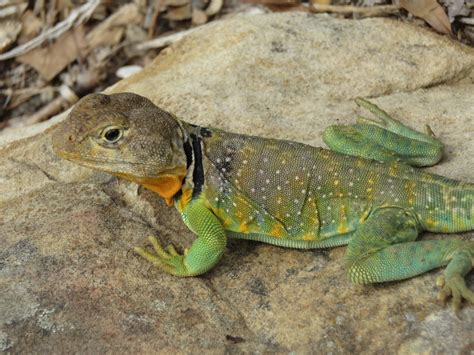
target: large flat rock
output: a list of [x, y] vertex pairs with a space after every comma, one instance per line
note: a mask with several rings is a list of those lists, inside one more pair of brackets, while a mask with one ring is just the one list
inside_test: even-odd
[[[3, 249], [0, 255], [0, 351], [45, 353], [96, 352], [229, 352], [374, 353], [468, 353], [473, 350], [474, 307], [464, 307], [459, 317], [436, 301], [435, 280], [441, 269], [407, 281], [373, 286], [354, 286], [346, 279], [343, 266], [344, 249], [301, 251], [242, 241], [231, 241], [221, 264], [200, 278], [178, 279], [153, 268], [130, 251], [133, 246], [143, 244], [147, 235], [158, 235], [163, 242], [185, 247], [194, 239], [173, 208], [168, 208], [156, 195], [133, 184], [59, 160], [51, 151], [50, 130], [37, 134], [44, 126], [2, 137], [0, 152], [0, 239]], [[406, 124], [420, 129], [428, 123], [448, 148], [441, 164], [429, 169], [437, 173], [473, 182], [474, 157], [473, 51], [436, 34], [397, 21], [378, 19], [355, 21], [295, 13], [236, 18], [207, 25], [165, 51], [140, 73], [111, 87], [108, 92], [130, 91], [141, 94], [188, 121], [244, 133], [290, 139], [321, 146], [321, 134], [325, 127], [336, 122], [353, 123], [356, 113], [353, 97], [367, 97]], [[460, 236], [473, 239], [473, 232]], [[474, 287], [472, 273], [467, 282]]]

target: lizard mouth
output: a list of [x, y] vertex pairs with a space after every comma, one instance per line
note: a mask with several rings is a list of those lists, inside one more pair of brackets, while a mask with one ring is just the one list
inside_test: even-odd
[[[139, 167], [140, 166], [145, 166], [149, 168], [155, 167], [157, 171], [159, 171], [159, 167], [152, 164], [146, 164], [134, 162], [133, 161], [121, 160], [120, 161], [111, 159], [97, 158], [87, 157], [69, 152], [56, 150], [55, 153], [62, 158], [73, 162], [80, 165], [84, 166], [88, 168], [97, 169], [107, 172], [111, 174], [118, 175], [122, 171], [129, 171], [131, 166]], [[148, 174], [142, 178], [151, 177], [158, 177], [163, 173], [159, 172], [155, 176], [151, 176]], [[137, 175], [137, 179], [142, 177]]]
[[148, 172], [153, 165], [133, 162], [116, 161], [109, 159], [101, 159], [79, 156], [70, 152], [56, 151], [56, 154], [66, 159], [86, 167], [106, 172], [133, 182], [137, 183], [158, 194], [165, 199], [166, 203], [171, 206], [173, 203], [173, 197], [182, 187], [183, 180], [187, 173], [186, 167], [177, 167], [161, 171], [157, 168], [158, 173], [143, 173], [143, 175], [129, 172], [136, 169], [130, 169], [131, 166], [135, 167], [145, 167]]
[[[160, 167], [155, 165], [129, 161], [98, 158], [87, 157], [70, 152], [67, 151], [55, 150], [55, 153], [60, 157], [85, 167], [103, 171], [141, 184], [146, 181], [161, 178], [165, 176], [176, 175], [186, 176], [186, 169], [177, 167], [160, 171]], [[136, 168], [142, 167], [145, 169], [139, 169], [146, 171], [146, 173], [140, 174], [130, 173], [132, 166], [137, 170]], [[151, 173], [150, 170], [155, 170], [155, 173]]]

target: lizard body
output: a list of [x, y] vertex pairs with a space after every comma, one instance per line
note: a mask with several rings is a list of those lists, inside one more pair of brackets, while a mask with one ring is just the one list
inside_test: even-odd
[[474, 294], [465, 286], [464, 277], [471, 269], [474, 259], [474, 243], [458, 240], [415, 241], [421, 231], [449, 233], [474, 230], [474, 184], [456, 181], [416, 169], [411, 166], [433, 165], [441, 159], [443, 146], [430, 132], [426, 134], [415, 131], [394, 120], [375, 106], [363, 100], [357, 101], [378, 116], [379, 122], [362, 118], [353, 126], [331, 126], [325, 132], [324, 140], [333, 150], [318, 148], [295, 142], [242, 135], [189, 124], [160, 109], [148, 100], [135, 94], [124, 93], [107, 96], [100, 94], [89, 95], [80, 101], [53, 137], [54, 150], [63, 158], [137, 182], [158, 193], [177, 208], [186, 224], [198, 237], [182, 256], [171, 246], [165, 251], [154, 237], [150, 239], [156, 254], [138, 247], [134, 250], [168, 273], [179, 276], [192, 276], [204, 273], [213, 267], [223, 254], [228, 237], [255, 240], [285, 247], [306, 249], [348, 245], [346, 260], [349, 278], [356, 283], [382, 282], [407, 278], [447, 264], [444, 276], [440, 279], [442, 300], [453, 294], [455, 307], [459, 308], [462, 297], [474, 303]]

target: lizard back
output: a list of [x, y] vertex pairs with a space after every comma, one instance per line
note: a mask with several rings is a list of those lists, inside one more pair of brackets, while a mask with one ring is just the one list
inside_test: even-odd
[[320, 240], [352, 232], [376, 208], [397, 206], [413, 210], [423, 227], [428, 230], [448, 232], [455, 225], [458, 230], [461, 222], [466, 230], [473, 228], [473, 202], [474, 190], [471, 184], [463, 183], [419, 170], [399, 162], [381, 162], [346, 155], [296, 142], [241, 135], [213, 129], [203, 138], [203, 152], [205, 176], [204, 193], [210, 207], [223, 222], [226, 229], [240, 233], [242, 238], [248, 233], [257, 233], [280, 239], [307, 240]]

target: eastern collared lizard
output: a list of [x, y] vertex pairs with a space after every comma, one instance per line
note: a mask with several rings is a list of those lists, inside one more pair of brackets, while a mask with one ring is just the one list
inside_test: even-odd
[[443, 146], [427, 126], [427, 133], [420, 133], [400, 123], [371, 103], [358, 98], [357, 103], [375, 114], [376, 120], [360, 118], [357, 123], [349, 126], [336, 125], [325, 129], [324, 140], [332, 150], [318, 148], [295, 142], [236, 134], [186, 123], [156, 106], [146, 98], [132, 93], [121, 93], [111, 95], [93, 94], [81, 99], [55, 133], [53, 139], [54, 150], [60, 156], [90, 168], [101, 170], [138, 183], [162, 196], [169, 205], [175, 204], [184, 222], [198, 237], [181, 256], [172, 245], [164, 249], [155, 237], [149, 238], [155, 252], [136, 246], [135, 251], [165, 272], [178, 276], [195, 276], [210, 270], [223, 255], [229, 237], [259, 241], [285, 247], [307, 249], [348, 245], [346, 259], [347, 273], [352, 282], [362, 284], [404, 279], [447, 265], [438, 282], [442, 288], [439, 297], [444, 300], [452, 295], [455, 307], [459, 309], [462, 297], [474, 304], [474, 293], [466, 287], [464, 277], [472, 268], [474, 260], [474, 242], [455, 239], [416, 241], [419, 233], [425, 231], [448, 233], [474, 230], [474, 184], [452, 180], [414, 168], [436, 164], [442, 158]]

